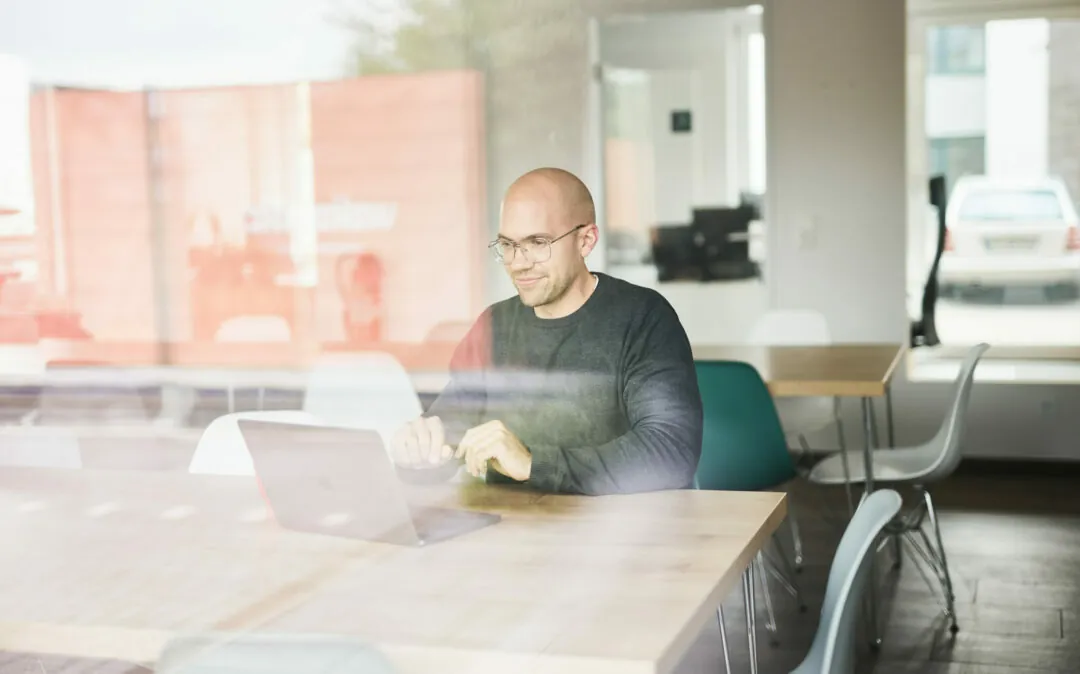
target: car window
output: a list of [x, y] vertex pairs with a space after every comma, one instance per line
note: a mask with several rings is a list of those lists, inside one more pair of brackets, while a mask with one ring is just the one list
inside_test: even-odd
[[1045, 189], [1031, 189], [1029, 190], [984, 190], [971, 192], [963, 201], [959, 216], [962, 220], [985, 221], [1002, 221], [1035, 220], [1039, 221], [1062, 220], [1064, 216], [1062, 205], [1056, 192]]

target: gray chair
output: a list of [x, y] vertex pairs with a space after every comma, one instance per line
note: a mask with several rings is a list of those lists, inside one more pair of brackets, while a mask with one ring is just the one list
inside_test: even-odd
[[296, 635], [209, 633], [176, 638], [167, 644], [157, 663], [155, 671], [160, 674], [392, 674], [394, 670], [384, 657], [365, 643], [345, 637], [326, 635]]
[[791, 674], [852, 674], [855, 670], [855, 647], [859, 615], [866, 584], [872, 580], [871, 563], [881, 533], [898, 514], [902, 504], [901, 496], [893, 490], [884, 489], [873, 493], [863, 500], [847, 527], [835, 554], [830, 570], [820, 621], [808, 654]]
[[[946, 602], [946, 615], [951, 621], [950, 630], [955, 634], [958, 630], [955, 612], [955, 597], [937, 515], [927, 485], [940, 481], [952, 474], [961, 460], [961, 445], [976, 366], [990, 345], [980, 344], [968, 350], [954, 386], [952, 399], [944, 421], [934, 438], [918, 446], [876, 450], [871, 453], [874, 484], [901, 484], [913, 486], [920, 498], [918, 504], [891, 526], [889, 533], [903, 538], [936, 575]], [[832, 456], [818, 463], [807, 478], [813, 483], [829, 485], [866, 482], [866, 473], [863, 452], [848, 452], [846, 458], [850, 475], [845, 476], [844, 456]], [[936, 540], [932, 542], [921, 525], [928, 517]]]

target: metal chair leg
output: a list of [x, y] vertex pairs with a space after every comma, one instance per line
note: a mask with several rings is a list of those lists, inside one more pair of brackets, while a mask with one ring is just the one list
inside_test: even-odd
[[853, 516], [855, 511], [851, 480], [851, 476], [845, 435], [843, 425], [841, 411], [841, 399], [838, 397], [833, 397], [833, 410], [834, 422], [837, 428], [839, 450], [841, 455], [842, 462], [845, 478], [845, 489], [847, 501], [849, 509], [849, 517]]
[[766, 629], [770, 634], [770, 645], [774, 646], [778, 645], [777, 626], [774, 608], [769, 587], [769, 580], [762, 552], [758, 551], [754, 563], [757, 567], [756, 573], [762, 590], [766, 608], [766, 621], [765, 625]]
[[758, 674], [756, 627], [756, 610], [754, 592], [754, 563], [750, 562], [743, 573], [743, 589], [744, 605], [746, 613], [748, 646], [751, 674]]
[[794, 564], [796, 572], [800, 572], [802, 568], [804, 558], [801, 538], [797, 520], [795, 514], [792, 510], [789, 499], [787, 522], [791, 533], [794, 556]]
[[955, 609], [955, 597], [937, 514], [929, 491], [923, 490], [922, 494], [927, 508], [927, 514], [934, 531], [937, 545], [937, 555], [940, 563], [947, 607], [947, 615], [951, 621], [950, 632], [955, 635], [959, 630]]
[[719, 629], [726, 674], [732, 674], [733, 671], [731, 667], [730, 657], [726, 631], [724, 614], [722, 604], [717, 607], [717, 618]]

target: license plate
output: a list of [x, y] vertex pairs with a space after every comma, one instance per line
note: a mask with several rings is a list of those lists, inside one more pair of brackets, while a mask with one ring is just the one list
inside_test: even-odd
[[989, 238], [984, 240], [985, 246], [987, 250], [996, 251], [1018, 251], [1029, 250], [1035, 247], [1037, 239], [1033, 237], [997, 237], [995, 238]]

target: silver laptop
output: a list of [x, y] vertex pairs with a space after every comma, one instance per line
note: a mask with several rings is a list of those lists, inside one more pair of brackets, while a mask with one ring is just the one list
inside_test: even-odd
[[252, 458], [255, 471], [276, 520], [282, 526], [293, 530], [410, 546], [419, 546], [452, 538], [490, 525], [502, 519], [499, 515], [452, 509], [410, 506], [381, 436], [376, 431], [300, 425], [241, 419], [238, 424]]

